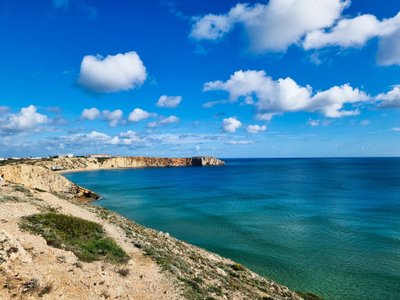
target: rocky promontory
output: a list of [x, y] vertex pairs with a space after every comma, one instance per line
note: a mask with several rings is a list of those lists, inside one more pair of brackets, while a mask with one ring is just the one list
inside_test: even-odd
[[83, 157], [61, 158], [43, 159], [35, 161], [35, 160], [28, 162], [38, 166], [42, 166], [49, 169], [53, 169], [65, 171], [84, 170], [108, 169], [117, 168], [130, 168], [153, 167], [176, 167], [199, 166], [221, 166], [225, 164], [222, 160], [212, 157], [207, 156], [187, 158], [171, 158], [149, 157], [144, 157], [129, 156], [125, 157]]

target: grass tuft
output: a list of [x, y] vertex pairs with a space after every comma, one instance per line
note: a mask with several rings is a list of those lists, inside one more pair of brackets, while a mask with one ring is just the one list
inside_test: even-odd
[[231, 266], [233, 270], [238, 271], [245, 271], [245, 268], [241, 265], [237, 263], [236, 263]]
[[28, 216], [23, 218], [21, 224], [21, 228], [28, 231], [42, 236], [46, 241], [48, 245], [66, 250], [71, 251], [81, 260], [86, 262], [90, 262], [98, 260], [104, 260], [115, 263], [124, 263], [129, 260], [129, 256], [110, 238], [106, 236], [102, 226], [100, 224], [75, 217], [51, 212], [38, 214]]

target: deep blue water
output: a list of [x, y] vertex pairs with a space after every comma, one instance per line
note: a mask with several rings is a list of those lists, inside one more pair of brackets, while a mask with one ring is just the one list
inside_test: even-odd
[[333, 159], [229, 159], [225, 167], [152, 168], [96, 171], [64, 174], [71, 180], [101, 194], [103, 198], [97, 204], [118, 212], [146, 226], [168, 232], [174, 236], [236, 260], [257, 272], [288, 286], [294, 290], [311, 291], [327, 299], [400, 299], [400, 158], [337, 158]]

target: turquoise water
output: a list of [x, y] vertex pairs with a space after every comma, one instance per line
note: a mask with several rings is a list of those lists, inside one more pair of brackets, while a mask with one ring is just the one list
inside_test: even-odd
[[97, 204], [118, 212], [146, 226], [168, 232], [174, 236], [236, 260], [259, 273], [297, 290], [311, 291], [327, 299], [400, 299], [400, 159], [391, 158], [345, 159], [230, 159], [224, 167], [150, 168], [139, 169], [97, 171], [65, 174], [67, 178], [101, 194], [103, 198]]

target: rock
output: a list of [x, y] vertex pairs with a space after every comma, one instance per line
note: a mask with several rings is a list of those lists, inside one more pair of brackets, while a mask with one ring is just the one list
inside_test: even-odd
[[227, 276], [227, 274], [224, 270], [220, 268], [216, 268], [216, 270], [215, 270], [219, 275], [223, 276]]
[[21, 245], [24, 249], [28, 251], [33, 250], [33, 248], [34, 248], [32, 244], [28, 242], [24, 243], [21, 244]]
[[173, 265], [169, 265], [171, 266], [169, 267], [172, 273], [173, 273], [177, 276], [180, 277], [181, 275], [181, 273], [178, 268]]
[[216, 158], [207, 156], [202, 156], [204, 157], [193, 157], [192, 160], [192, 165], [195, 166], [220, 166], [225, 164], [223, 161]]

